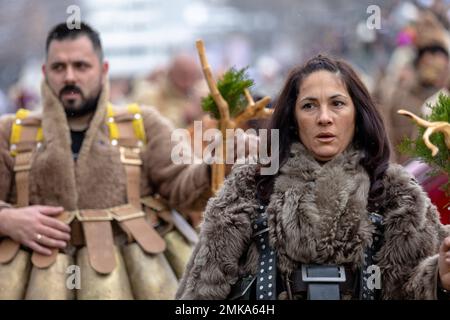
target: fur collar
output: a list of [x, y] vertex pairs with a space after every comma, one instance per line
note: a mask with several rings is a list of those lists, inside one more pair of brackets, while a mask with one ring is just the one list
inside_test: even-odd
[[360, 264], [363, 256], [363, 249], [369, 244], [373, 227], [370, 223], [366, 209], [370, 180], [365, 170], [359, 163], [362, 153], [351, 148], [324, 164], [319, 164], [301, 143], [294, 143], [291, 148], [290, 157], [280, 170], [280, 174], [275, 181], [274, 189], [268, 209], [270, 229], [270, 237], [273, 247], [277, 250], [279, 258], [279, 266], [282, 272], [288, 273], [295, 269], [299, 263], [342, 263]]
[[[77, 180], [75, 166], [87, 166], [87, 160], [94, 138], [102, 126], [105, 122], [106, 112], [106, 107], [108, 102], [109, 88], [108, 81], [105, 81], [97, 107], [82, 145], [77, 163], [72, 159], [70, 131], [66, 115], [62, 104], [44, 80], [41, 85], [43, 111], [42, 122], [43, 134], [45, 139], [41, 150], [38, 150], [33, 161], [33, 166], [40, 169], [35, 169], [33, 178], [37, 181], [45, 180], [48, 186], [54, 186], [55, 189], [49, 188], [45, 197], [47, 202], [62, 205], [69, 210], [76, 210], [78, 203], [78, 193], [76, 183]], [[38, 190], [31, 190], [33, 195], [35, 193], [39, 194]], [[41, 176], [45, 173], [46, 176]]]
[[[43, 117], [44, 121], [43, 126], [44, 136], [54, 136], [54, 133], [50, 133], [49, 131], [58, 131], [61, 143], [70, 149], [71, 148], [70, 131], [64, 108], [58, 98], [49, 87], [45, 79], [42, 83], [41, 87], [43, 99]], [[91, 121], [80, 151], [78, 162], [80, 163], [87, 160], [86, 158], [97, 132], [106, 119], [106, 108], [108, 103], [109, 93], [109, 83], [105, 78], [104, 83], [99, 99], [95, 113]], [[46, 127], [45, 122], [49, 123]], [[48, 135], [45, 134], [47, 130]]]

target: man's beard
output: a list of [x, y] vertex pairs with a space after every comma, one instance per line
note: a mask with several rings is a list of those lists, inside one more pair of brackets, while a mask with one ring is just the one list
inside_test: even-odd
[[[79, 117], [95, 111], [96, 110], [101, 91], [94, 97], [84, 98], [84, 95], [78, 87], [74, 85], [66, 85], [60, 92], [60, 100], [64, 107], [65, 114], [69, 118]], [[78, 107], [74, 107], [72, 103], [64, 103], [62, 99], [63, 94], [67, 92], [74, 92], [79, 94], [81, 98], [81, 105]]]

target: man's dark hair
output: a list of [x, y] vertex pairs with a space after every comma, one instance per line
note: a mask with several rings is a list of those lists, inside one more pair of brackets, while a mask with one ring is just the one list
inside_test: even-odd
[[69, 29], [66, 23], [61, 23], [52, 28], [48, 34], [46, 41], [46, 54], [48, 54], [48, 50], [51, 42], [54, 40], [60, 41], [68, 39], [74, 40], [82, 36], [86, 36], [90, 39], [94, 49], [99, 57], [100, 61], [104, 60], [103, 59], [103, 52], [100, 37], [98, 32], [85, 23], [81, 22], [80, 28]]
[[[386, 132], [382, 118], [367, 89], [351, 66], [344, 61], [321, 55], [317, 55], [309, 60], [302, 66], [294, 68], [290, 73], [278, 98], [275, 103], [274, 112], [269, 129], [279, 129], [279, 163], [280, 167], [286, 162], [289, 156], [291, 144], [299, 141], [295, 111], [295, 106], [302, 82], [312, 73], [323, 70], [339, 75], [345, 84], [356, 109], [354, 144], [356, 148], [364, 152], [364, 156], [360, 162], [369, 175], [371, 184], [368, 203], [370, 209], [375, 210], [374, 205], [385, 196], [385, 188], [383, 182], [383, 178], [388, 167], [390, 154], [390, 149]], [[269, 197], [272, 191], [275, 175], [258, 177], [257, 194], [260, 199], [264, 201]]]
[[434, 43], [419, 48], [417, 49], [417, 53], [414, 61], [414, 65], [417, 66], [420, 60], [425, 54], [425, 53], [429, 53], [433, 54], [440, 53], [447, 57], [448, 60], [449, 58], [449, 53], [447, 49], [442, 45], [438, 43]]

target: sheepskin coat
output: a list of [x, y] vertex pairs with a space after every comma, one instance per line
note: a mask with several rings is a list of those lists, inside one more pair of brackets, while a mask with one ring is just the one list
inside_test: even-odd
[[[97, 108], [85, 136], [77, 161], [72, 156], [70, 131], [67, 119], [62, 105], [44, 81], [42, 85], [43, 108], [42, 113], [35, 116], [42, 118], [44, 141], [34, 154], [29, 179], [30, 205], [46, 205], [63, 206], [66, 210], [106, 208], [125, 204], [127, 200], [125, 169], [121, 163], [118, 148], [111, 145], [109, 132], [106, 120], [106, 110], [109, 94], [107, 81], [100, 96]], [[169, 201], [172, 206], [186, 207], [200, 199], [206, 198], [210, 191], [210, 183], [209, 170], [206, 164], [192, 165], [181, 165], [172, 163], [171, 156], [173, 144], [171, 140], [172, 124], [164, 118], [153, 107], [140, 107], [148, 142], [141, 154], [143, 164], [141, 173], [140, 190], [142, 196], [158, 193]], [[10, 153], [9, 142], [14, 115], [7, 115], [0, 118], [0, 205], [16, 203], [16, 192], [13, 169], [14, 159]]]
[[[368, 218], [367, 202], [370, 185], [369, 176], [360, 164], [361, 153], [351, 148], [321, 166], [300, 143], [293, 143], [290, 157], [280, 170], [267, 208], [269, 227], [269, 242], [276, 251], [278, 271], [287, 275], [304, 263], [327, 264], [347, 264], [355, 268], [362, 266], [364, 249], [371, 244], [374, 227]], [[384, 201], [378, 203], [379, 213], [384, 216], [384, 243], [375, 258], [381, 272], [382, 299], [436, 299], [438, 249], [442, 241], [450, 232], [440, 223], [437, 210], [413, 177], [400, 166], [390, 165], [384, 178], [386, 193]], [[229, 295], [231, 285], [242, 277], [257, 272], [259, 254], [256, 245], [252, 240], [252, 223], [256, 218], [259, 204], [256, 198], [256, 165], [251, 165], [236, 166], [217, 196], [209, 200], [205, 214], [205, 219], [201, 229], [200, 240], [194, 251], [181, 282], [176, 297], [183, 299], [224, 299]]]

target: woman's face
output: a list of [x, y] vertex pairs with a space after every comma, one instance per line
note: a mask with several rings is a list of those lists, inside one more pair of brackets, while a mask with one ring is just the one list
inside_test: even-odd
[[344, 151], [351, 142], [353, 138], [355, 129], [355, 117], [356, 111], [352, 100], [346, 88], [344, 83], [339, 76], [328, 71], [318, 71], [311, 74], [304, 79], [300, 87], [295, 108], [295, 112], [300, 140], [304, 145], [313, 155], [318, 161], [327, 161]]

